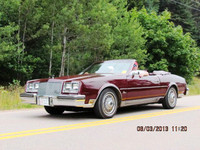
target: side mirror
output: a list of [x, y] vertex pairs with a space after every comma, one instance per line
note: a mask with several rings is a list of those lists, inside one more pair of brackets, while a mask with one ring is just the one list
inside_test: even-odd
[[138, 75], [139, 77], [140, 73], [140, 72], [136, 70], [132, 71], [131, 74], [132, 78], [136, 75]]

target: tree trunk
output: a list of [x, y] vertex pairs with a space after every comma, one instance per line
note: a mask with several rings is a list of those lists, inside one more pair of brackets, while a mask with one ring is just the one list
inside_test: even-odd
[[17, 65], [17, 69], [19, 72], [18, 71], [17, 73], [17, 77], [18, 81], [20, 78], [18, 77], [20, 77], [19, 73], [20, 72], [19, 69], [20, 65], [20, 61], [21, 57], [20, 59], [21, 54], [19, 53], [21, 53], [20, 50], [20, 37], [21, 29], [20, 31], [21, 23], [21, 2], [18, 9], [18, 27], [19, 25], [18, 32], [18, 40], [17, 38], [18, 42], [17, 49], [18, 56]]
[[54, 36], [53, 38], [54, 34], [54, 20], [52, 23], [51, 36], [51, 46], [50, 55], [49, 68], [49, 75], [50, 77], [52, 73], [51, 72], [52, 68], [52, 64], [53, 50], [53, 44]]
[[27, 19], [25, 19], [24, 25], [23, 36], [22, 40], [23, 44], [23, 51], [24, 53], [25, 45], [25, 39], [26, 33], [27, 23]]
[[64, 28], [63, 37], [63, 50], [61, 64], [61, 68], [60, 72], [59, 77], [64, 76], [65, 68], [65, 61], [66, 47], [66, 35], [67, 27]]
[[21, 63], [22, 65], [24, 55], [25, 43], [26, 32], [27, 24], [27, 18], [26, 18], [24, 23], [24, 27], [22, 40], [22, 44], [23, 48], [22, 46], [22, 52]]
[[[54, 17], [53, 20], [51, 28], [51, 46], [50, 55], [49, 68], [49, 76], [53, 75], [52, 74], [52, 62], [53, 52], [53, 48], [54, 34], [54, 26], [55, 22], [54, 21]], [[55, 2], [54, 1], [54, 6], [52, 14], [52, 17], [56, 16], [55, 15], [55, 8], [54, 10], [55, 6]]]
[[19, 55], [18, 59], [18, 63], [19, 65], [20, 57], [20, 51], [19, 53], [20, 49], [20, 34], [21, 30], [20, 32], [21, 20], [21, 14], [20, 16], [21, 12], [21, 3], [18, 10], [18, 24], [19, 28], [18, 29], [18, 40], [17, 38], [18, 42], [18, 47], [17, 45], [18, 49], [17, 47]]

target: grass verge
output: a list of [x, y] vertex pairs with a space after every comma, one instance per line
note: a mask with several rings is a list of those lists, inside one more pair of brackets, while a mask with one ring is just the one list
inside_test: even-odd
[[39, 108], [40, 107], [36, 105], [26, 104], [22, 103], [19, 94], [20, 96], [20, 93], [24, 92], [24, 88], [22, 87], [15, 88], [13, 89], [7, 88], [7, 89], [4, 87], [0, 87], [0, 110], [4, 110], [19, 109], [35, 108]]
[[192, 83], [188, 85], [189, 89], [189, 95], [200, 95], [200, 77], [194, 77], [192, 82], [190, 82]]

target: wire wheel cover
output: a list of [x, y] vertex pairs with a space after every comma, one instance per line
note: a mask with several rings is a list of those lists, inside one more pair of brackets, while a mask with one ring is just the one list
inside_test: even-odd
[[172, 88], [172, 90], [171, 88], [168, 94], [168, 101], [170, 106], [172, 107], [176, 105], [177, 95], [175, 89]]
[[110, 115], [114, 114], [117, 108], [117, 102], [116, 102], [117, 100], [115, 95], [111, 92], [107, 92], [103, 97], [102, 105], [102, 109], [105, 114], [110, 116]]

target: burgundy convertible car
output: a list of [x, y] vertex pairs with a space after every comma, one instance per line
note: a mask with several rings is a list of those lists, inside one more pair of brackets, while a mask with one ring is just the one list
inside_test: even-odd
[[95, 113], [98, 117], [105, 118], [110, 118], [114, 116], [118, 108], [126, 106], [135, 105], [155, 103], [162, 103], [163, 107], [168, 109], [172, 109], [176, 106], [177, 98], [182, 96], [186, 94], [188, 90], [185, 79], [179, 76], [163, 71], [155, 71], [147, 76], [140, 76], [140, 71], [133, 70], [133, 66], [136, 60], [132, 59], [127, 59], [123, 60], [111, 60], [93, 64], [78, 75], [72, 76], [65, 76], [57, 78], [38, 79], [27, 81], [25, 93], [20, 94], [21, 99], [26, 103], [36, 104], [39, 105], [43, 105], [45, 109], [48, 113], [53, 115], [58, 114], [62, 114], [66, 110], [75, 110], [78, 108], [93, 108]]

